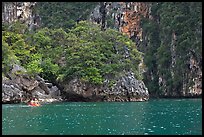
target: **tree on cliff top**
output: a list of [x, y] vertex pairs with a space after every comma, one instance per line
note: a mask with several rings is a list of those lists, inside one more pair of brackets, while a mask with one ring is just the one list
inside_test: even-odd
[[112, 77], [113, 78], [119, 75], [123, 75], [125, 70], [125, 72], [130, 71], [134, 72], [137, 78], [140, 79], [142, 78], [140, 72], [139, 74], [138, 66], [141, 60], [141, 54], [136, 48], [134, 43], [125, 35], [117, 31], [110, 29], [105, 30], [107, 31], [101, 31], [99, 26], [95, 24], [89, 23], [84, 21], [80, 21], [74, 28], [69, 31], [68, 36], [72, 37], [72, 38], [76, 39], [74, 43], [69, 46], [66, 50], [66, 62], [67, 62], [64, 73], [66, 78], [73, 77], [77, 76], [81, 78], [82, 80], [97, 84], [102, 84], [104, 80], [108, 77]]

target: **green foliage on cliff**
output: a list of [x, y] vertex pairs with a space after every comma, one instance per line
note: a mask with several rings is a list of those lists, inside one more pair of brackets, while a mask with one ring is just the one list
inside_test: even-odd
[[[151, 3], [151, 13], [153, 17], [153, 20], [147, 19], [142, 19], [142, 27], [144, 31], [144, 37], [146, 37], [147, 46], [140, 48], [145, 54], [144, 61], [148, 68], [144, 78], [145, 82], [150, 90], [150, 92], [155, 94], [162, 91], [162, 95], [165, 92], [169, 95], [175, 93], [180, 95], [184, 88], [186, 91], [192, 84], [192, 78], [190, 78], [191, 72], [192, 71], [189, 67], [190, 57], [193, 57], [199, 63], [199, 67], [202, 68], [201, 64], [202, 60], [202, 10], [202, 4], [194, 2], [161, 2], [159, 3]], [[159, 87], [159, 76], [162, 81]], [[157, 88], [152, 89], [153, 85]]]
[[[138, 70], [138, 66], [141, 60], [141, 54], [136, 48], [134, 43], [125, 35], [117, 31], [110, 29], [105, 30], [107, 31], [101, 31], [99, 26], [95, 24], [89, 23], [84, 21], [80, 21], [76, 26], [66, 32], [62, 29], [53, 29], [43, 28], [31, 33], [20, 34], [19, 32], [3, 31], [3, 56], [4, 66], [10, 64], [11, 57], [16, 59], [20, 65], [24, 66], [30, 74], [40, 74], [42, 77], [51, 81], [60, 80], [66, 80], [76, 77], [86, 82], [89, 82], [95, 84], [102, 84], [107, 77], [112, 79], [120, 75], [124, 75], [125, 72], [130, 71], [135, 72], [136, 78], [141, 79], [142, 77]], [[8, 53], [12, 55], [10, 58], [7, 54]]]
[[[141, 60], [141, 55], [136, 49], [133, 42], [129, 40], [129, 38], [118, 32], [111, 29], [104, 31], [100, 31], [99, 26], [85, 22], [79, 22], [76, 27], [71, 30], [68, 35], [72, 35], [76, 36], [77, 40], [76, 44], [70, 46], [66, 51], [67, 68], [65, 72], [66, 77], [75, 76], [75, 75], [80, 76], [83, 80], [91, 82], [97, 84], [103, 84], [104, 78], [110, 75], [113, 77], [121, 73], [123, 70], [137, 72], [138, 70], [138, 65]], [[139, 78], [139, 76], [136, 77]]]
[[3, 38], [2, 40], [2, 71], [3, 73], [7, 73], [10, 69], [13, 64], [18, 64], [18, 62], [17, 58], [13, 52], [8, 44], [8, 42], [7, 44]]
[[75, 24], [75, 23], [80, 20], [86, 20], [88, 19], [91, 12], [95, 6], [96, 6], [97, 2], [38, 2], [36, 6], [36, 12], [40, 15], [42, 23], [42, 27], [55, 28], [60, 28], [60, 27], [64, 29], [70, 28], [76, 25]]

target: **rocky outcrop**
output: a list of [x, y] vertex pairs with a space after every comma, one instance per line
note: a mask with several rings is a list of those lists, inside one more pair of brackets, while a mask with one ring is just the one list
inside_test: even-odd
[[76, 78], [68, 82], [69, 83], [64, 82], [63, 84], [65, 95], [65, 99], [68, 101], [145, 101], [149, 99], [149, 94], [147, 89], [143, 82], [136, 79], [135, 78], [133, 73], [128, 73], [128, 74], [115, 80], [116, 81], [106, 79], [103, 85], [99, 86], [84, 82]]
[[17, 103], [21, 102], [21, 98], [22, 98], [24, 93], [17, 84], [13, 83], [10, 82], [9, 79], [8, 79], [5, 77], [3, 77], [2, 82], [2, 102], [5, 103]]
[[14, 65], [19, 67], [14, 67], [12, 70], [13, 73], [8, 74], [8, 77], [2, 77], [2, 102], [5, 103], [14, 103], [27, 102], [30, 98], [35, 97], [39, 99], [40, 100], [52, 99], [53, 100], [61, 100], [61, 94], [58, 88], [50, 83], [45, 82], [45, 80], [39, 76], [36, 76], [36, 78], [32, 78], [32, 77], [24, 73], [22, 74], [16, 74], [15, 71], [16, 68], [23, 68], [17, 65], [16, 65]]

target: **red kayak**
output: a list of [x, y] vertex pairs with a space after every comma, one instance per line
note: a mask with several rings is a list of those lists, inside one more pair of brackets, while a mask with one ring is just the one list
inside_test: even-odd
[[40, 104], [38, 103], [28, 103], [29, 106], [40, 106]]

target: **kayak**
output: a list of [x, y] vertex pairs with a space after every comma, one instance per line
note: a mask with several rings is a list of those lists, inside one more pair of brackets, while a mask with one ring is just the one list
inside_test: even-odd
[[29, 106], [36, 106], [36, 107], [41, 105], [37, 103], [28, 103]]

